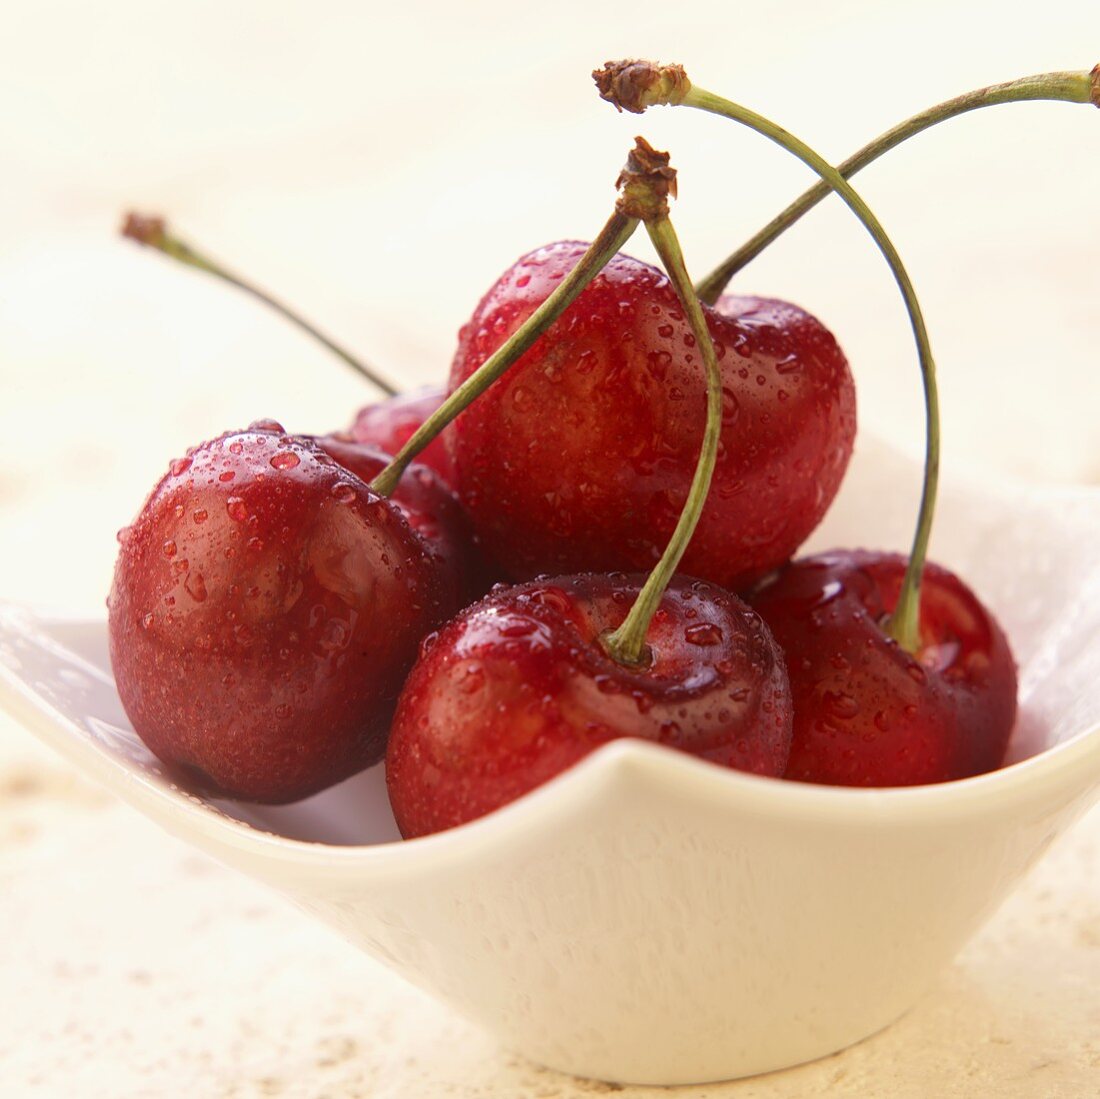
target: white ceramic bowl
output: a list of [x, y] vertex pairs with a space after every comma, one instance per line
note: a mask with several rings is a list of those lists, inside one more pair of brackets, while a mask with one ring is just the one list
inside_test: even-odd
[[[910, 1006], [1050, 843], [1088, 804], [1100, 781], [1100, 491], [954, 482], [943, 491], [933, 555], [966, 577], [1004, 622], [1021, 666], [1021, 717], [1007, 767], [994, 773], [941, 786], [870, 791], [807, 786], [734, 773], [642, 742], [617, 741], [519, 803], [450, 833], [399, 843], [379, 767], [293, 807], [269, 808], [203, 800], [175, 787], [128, 727], [110, 676], [104, 623], [60, 620], [0, 606], [0, 701], [79, 767], [177, 836], [278, 889], [360, 946], [537, 1061], [572, 1073], [625, 1082], [684, 1083], [730, 1078], [792, 1065], [837, 1050], [888, 1024]], [[816, 544], [906, 547], [920, 471], [881, 445], [864, 443]]]

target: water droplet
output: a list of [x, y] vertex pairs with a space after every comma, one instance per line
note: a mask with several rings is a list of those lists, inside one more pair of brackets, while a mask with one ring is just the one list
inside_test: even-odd
[[687, 628], [684, 635], [686, 640], [691, 644], [699, 646], [707, 646], [720, 643], [723, 638], [723, 633], [720, 627], [713, 623], [699, 623]]
[[235, 478], [235, 472], [231, 470], [223, 471], [219, 476], [219, 481], [223, 483], [227, 483], [231, 481]]
[[551, 608], [565, 615], [569, 614], [571, 607], [567, 596], [558, 588], [539, 588], [531, 591], [529, 597], [531, 602]]
[[843, 583], [838, 580], [828, 582], [822, 586], [820, 594], [817, 598], [811, 605], [811, 609], [815, 609], [828, 604], [840, 596], [845, 591]]
[[227, 501], [226, 506], [227, 513], [233, 521], [243, 522], [249, 518], [249, 514], [247, 506], [245, 502], [241, 497], [235, 496], [230, 496]]
[[204, 580], [203, 573], [196, 571], [189, 574], [184, 585], [185, 589], [192, 598], [197, 602], [203, 602], [207, 597], [207, 589]]
[[671, 338], [674, 333], [674, 329], [672, 325], [667, 323], [657, 327], [657, 334], [663, 338]]
[[466, 695], [475, 694], [485, 686], [485, 674], [480, 664], [472, 663], [464, 667], [458, 685], [459, 690]]
[[781, 375], [789, 375], [798, 371], [801, 365], [797, 355], [792, 354], [778, 361], [775, 365], [776, 372]]
[[280, 703], [275, 708], [275, 714], [277, 718], [285, 720], [291, 717], [293, 713], [293, 707], [286, 703]]
[[330, 618], [326, 624], [320, 644], [323, 649], [330, 651], [335, 651], [345, 648], [351, 639], [351, 628], [349, 623], [345, 620], [337, 618]]
[[264, 546], [263, 540], [256, 536], [250, 538], [247, 544], [247, 547], [254, 552], [259, 552], [263, 550]]
[[347, 482], [340, 481], [333, 485], [331, 489], [331, 494], [339, 503], [346, 504], [353, 502], [356, 498], [356, 494], [354, 486]]
[[680, 726], [674, 721], [670, 721], [660, 724], [658, 731], [658, 740], [663, 743], [667, 743], [671, 742], [677, 738], [681, 731]]
[[854, 697], [843, 692], [831, 692], [827, 691], [823, 694], [822, 707], [826, 716], [842, 721], [850, 720], [859, 714], [861, 708], [859, 702]]
[[230, 452], [235, 455], [239, 455], [243, 453], [243, 444], [239, 441], [230, 442], [229, 448]]
[[148, 630], [154, 624], [154, 614], [151, 612], [146, 612], [141, 619], [141, 624], [144, 629]]
[[177, 548], [175, 541], [169, 540], [162, 545], [162, 551], [164, 555], [170, 558], [176, 554]]
[[169, 467], [170, 473], [174, 476], [181, 476], [191, 468], [192, 464], [192, 460], [189, 456], [184, 458], [176, 459], [171, 462]]
[[193, 520], [196, 524], [200, 524], [206, 521], [208, 517], [208, 513], [206, 509], [201, 508], [194, 511], [192, 516]]
[[875, 727], [881, 732], [888, 732], [889, 728], [889, 719], [885, 712], [880, 710], [875, 714], [873, 719]]
[[530, 282], [532, 277], [528, 274], [524, 274], [515, 279], [515, 284], [517, 288], [525, 288]]
[[300, 459], [298, 455], [292, 451], [279, 451], [271, 457], [269, 464], [276, 469], [281, 470], [288, 470], [297, 467], [300, 463]]
[[505, 622], [498, 627], [501, 636], [508, 638], [517, 638], [527, 636], [534, 632], [538, 625], [533, 621], [529, 619], [512, 619]]

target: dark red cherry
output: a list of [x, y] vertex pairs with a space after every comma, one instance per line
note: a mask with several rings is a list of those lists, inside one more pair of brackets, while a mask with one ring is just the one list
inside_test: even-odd
[[402, 834], [411, 837], [446, 829], [481, 816], [540, 785], [603, 744], [618, 737], [638, 737], [685, 751], [725, 766], [773, 776], [781, 774], [787, 759], [791, 725], [790, 702], [782, 655], [761, 619], [736, 597], [712, 585], [677, 576], [666, 591], [647, 632], [649, 663], [631, 669], [607, 655], [598, 638], [622, 623], [645, 578], [587, 574], [499, 588], [426, 640], [403, 692], [393, 724], [386, 765], [390, 799]]
[[[648, 568], [657, 560], [678, 520], [697, 461], [705, 420], [704, 367], [688, 323], [665, 276], [649, 265], [619, 254], [536, 344], [452, 425], [458, 488], [486, 550], [518, 579], [539, 573]], [[735, 589], [786, 561], [822, 518], [843, 477], [855, 435], [855, 392], [847, 362], [835, 340], [817, 320], [790, 303], [752, 298], [723, 298], [716, 310], [704, 310], [720, 361], [724, 391], [723, 423], [718, 462], [705, 511], [682, 564], [683, 571]], [[585, 245], [557, 242], [521, 258], [487, 294], [462, 332], [451, 376], [452, 388], [462, 382], [530, 316], [575, 265]]]
[[955, 575], [931, 563], [925, 566], [921, 588], [920, 651], [910, 655], [884, 632], [883, 624], [897, 602], [907, 559], [899, 555], [860, 551], [838, 551], [793, 562], [749, 596], [786, 654], [794, 703], [794, 735], [787, 779], [853, 786], [894, 786], [941, 782], [989, 771], [1002, 765], [1016, 713], [1016, 669], [1004, 632], [972, 592]]
[[[429, 416], [436, 411], [448, 394], [443, 387], [425, 387], [381, 400], [359, 410], [348, 432], [356, 441], [372, 445], [391, 455], [395, 455]], [[434, 469], [448, 485], [454, 486], [453, 462], [446, 443], [451, 431], [444, 431], [417, 456], [417, 461]]]
[[[414, 462], [403, 473], [390, 499], [439, 560], [444, 591], [443, 595], [444, 617], [448, 618], [484, 594], [491, 585], [489, 571], [475, 542], [469, 519], [454, 493], [436, 470]], [[339, 463], [368, 485], [389, 463], [392, 456], [373, 446], [354, 441], [349, 434], [331, 434], [313, 440]]]
[[382, 756], [392, 710], [420, 640], [441, 620], [441, 566], [399, 511], [313, 443], [267, 423], [202, 444], [171, 465], [130, 528], [124, 529], [109, 604], [111, 657], [120, 696], [137, 733], [158, 757], [202, 787], [249, 800], [280, 803], [305, 797], [375, 762]]

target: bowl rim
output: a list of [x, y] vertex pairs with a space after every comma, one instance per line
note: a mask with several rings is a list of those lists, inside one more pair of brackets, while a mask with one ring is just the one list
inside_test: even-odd
[[[0, 707], [71, 762], [129, 802], [167, 825], [202, 833], [217, 846], [317, 870], [341, 873], [352, 867], [416, 874], [436, 866], [453, 869], [457, 860], [517, 840], [557, 816], [627, 780], [720, 806], [735, 803], [739, 812], [788, 824], [869, 825], [879, 828], [914, 828], [929, 821], [966, 820], [1007, 813], [1064, 785], [1084, 789], [1100, 786], [1100, 724], [1027, 758], [987, 773], [948, 782], [904, 787], [864, 788], [820, 785], [757, 775], [726, 768], [661, 745], [626, 737], [610, 741], [540, 787], [477, 820], [432, 835], [372, 844], [334, 844], [286, 837], [230, 816], [207, 800], [148, 775], [94, 741], [88, 733], [7, 668], [0, 666]], [[21, 611], [42, 624], [106, 629], [106, 617], [88, 615], [68, 618], [54, 612], [38, 613], [28, 607], [0, 601], [0, 610]], [[112, 676], [74, 652], [73, 659], [89, 668], [102, 683], [113, 685]]]

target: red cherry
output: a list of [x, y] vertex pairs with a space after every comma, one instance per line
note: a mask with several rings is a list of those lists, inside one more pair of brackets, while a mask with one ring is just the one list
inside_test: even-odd
[[176, 462], [153, 490], [133, 525], [120, 534], [121, 546], [108, 605], [112, 663], [120, 696], [136, 731], [157, 756], [204, 787], [254, 801], [285, 802], [304, 797], [375, 762], [383, 755], [390, 714], [421, 638], [441, 620], [440, 564], [398, 510], [309, 440], [284, 435], [277, 424], [260, 424], [201, 445]]
[[[469, 519], [454, 493], [436, 471], [417, 462], [406, 468], [389, 499], [438, 559], [442, 576], [444, 617], [449, 617], [485, 593], [491, 585], [489, 571], [475, 543]], [[341, 465], [352, 472], [367, 485], [390, 463], [391, 456], [378, 448], [354, 441], [350, 435], [335, 434], [317, 437], [314, 441]]]
[[[705, 420], [705, 376], [691, 328], [667, 279], [653, 267], [618, 254], [539, 341], [455, 423], [453, 441], [459, 491], [487, 551], [520, 579], [536, 573], [648, 568], [658, 559], [679, 517], [695, 467]], [[855, 393], [848, 365], [833, 337], [817, 320], [791, 304], [753, 298], [726, 298], [705, 316], [719, 355], [725, 399], [719, 459], [705, 510], [682, 565], [683, 571], [735, 589], [784, 562], [819, 522], [840, 484], [855, 438]], [[556, 243], [522, 257], [487, 294], [462, 332], [451, 376], [452, 388], [470, 376], [542, 303], [585, 251], [581, 243]]]
[[861, 551], [838, 551], [793, 562], [750, 596], [750, 602], [770, 626], [787, 657], [795, 714], [791, 756], [785, 777], [802, 781], [857, 786], [892, 786], [942, 782], [993, 770], [1002, 764], [1016, 713], [1016, 670], [1005, 634], [973, 593], [951, 572], [930, 563], [925, 566], [921, 591], [920, 650], [911, 655], [884, 632], [883, 623], [896, 606], [907, 559], [899, 555]]
[[644, 578], [587, 574], [499, 588], [424, 642], [419, 660], [405, 686], [394, 721], [386, 760], [389, 795], [402, 834], [411, 837], [454, 827], [516, 799], [614, 738], [633, 736], [661, 743], [729, 767], [775, 776], [781, 774], [787, 759], [791, 724], [790, 700], [782, 655], [761, 619], [735, 596], [704, 582], [677, 577], [665, 592], [646, 636], [651, 660], [645, 667], [627, 667], [613, 660], [600, 645], [600, 636], [622, 624]]
[[[428, 417], [437, 410], [448, 394], [443, 387], [425, 387], [381, 400], [360, 410], [347, 433], [356, 441], [374, 446], [391, 455], [396, 455]], [[455, 483], [453, 464], [447, 442], [450, 432], [446, 431], [437, 437], [417, 456], [416, 461], [434, 469], [450, 487]]]

